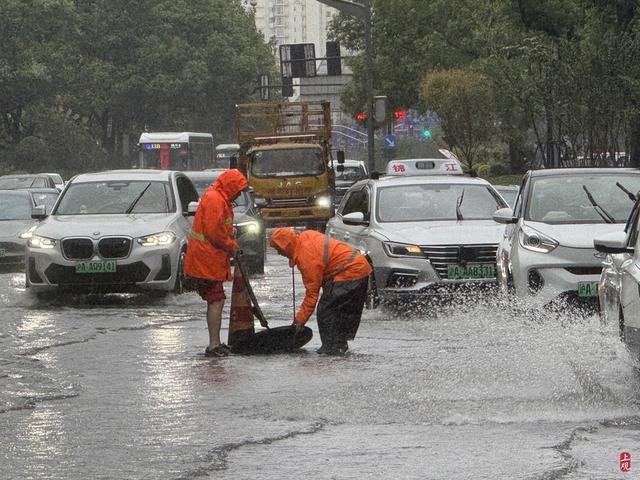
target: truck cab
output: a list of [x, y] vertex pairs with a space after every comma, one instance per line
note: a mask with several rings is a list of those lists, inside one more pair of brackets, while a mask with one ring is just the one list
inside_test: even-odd
[[256, 203], [261, 209], [266, 226], [302, 226], [324, 230], [325, 224], [334, 214], [333, 200], [335, 189], [335, 180], [329, 144], [331, 128], [329, 102], [299, 102], [237, 105], [236, 110], [237, 129], [240, 148], [237, 166], [246, 176], [255, 193]]

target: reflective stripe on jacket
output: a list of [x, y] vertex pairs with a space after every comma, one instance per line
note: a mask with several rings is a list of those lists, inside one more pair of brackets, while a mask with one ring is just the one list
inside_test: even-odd
[[216, 181], [205, 193], [201, 198], [193, 223], [185, 260], [184, 270], [188, 276], [199, 279], [220, 281], [231, 280], [230, 260], [231, 252], [239, 248], [233, 237], [233, 216], [232, 201], [240, 191], [247, 187], [247, 182], [244, 176], [237, 170], [227, 170], [220, 175]]
[[297, 266], [301, 272], [306, 291], [305, 297], [299, 310], [296, 315], [296, 321], [300, 323], [306, 323], [315, 309], [318, 300], [320, 289], [325, 282], [330, 281], [336, 282], [361, 279], [369, 275], [372, 270], [370, 264], [364, 256], [348, 245], [324, 235], [320, 232], [308, 230], [298, 234], [291, 228], [279, 228], [274, 231], [271, 238], [271, 244], [280, 249], [290, 260], [290, 266]]

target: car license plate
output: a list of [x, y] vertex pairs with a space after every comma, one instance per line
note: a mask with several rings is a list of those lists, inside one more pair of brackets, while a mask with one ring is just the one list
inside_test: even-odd
[[7, 253], [6, 249], [2, 248], [1, 250], [0, 248], [0, 258], [4, 257], [8, 254]]
[[489, 279], [496, 278], [496, 267], [493, 265], [448, 265], [448, 279]]
[[116, 272], [116, 261], [92, 261], [90, 262], [80, 262], [75, 265], [75, 272], [81, 274], [85, 273], [89, 274], [98, 273], [112, 273]]
[[578, 282], [578, 296], [586, 298], [594, 297], [598, 297], [598, 286], [599, 282]]

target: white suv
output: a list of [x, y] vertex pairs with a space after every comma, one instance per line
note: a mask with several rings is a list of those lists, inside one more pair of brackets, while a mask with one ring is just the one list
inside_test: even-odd
[[601, 259], [594, 248], [593, 241], [595, 236], [618, 230], [628, 217], [633, 204], [625, 190], [635, 192], [640, 190], [640, 171], [633, 169], [595, 168], [579, 169], [557, 169], [530, 171], [525, 176], [514, 209], [506, 208], [494, 213], [494, 220], [507, 225], [497, 256], [498, 282], [505, 291], [513, 289], [518, 296], [531, 299], [533, 305], [542, 306], [558, 300], [568, 300], [580, 304], [597, 302], [597, 287], [601, 271]]
[[26, 285], [35, 293], [69, 289], [85, 292], [135, 292], [144, 290], [162, 294], [172, 290], [180, 294], [183, 289], [183, 260], [191, 228], [192, 214], [188, 204], [198, 201], [198, 195], [190, 180], [183, 173], [164, 170], [144, 170], [140, 169], [102, 172], [78, 175], [69, 182], [50, 215], [42, 214], [43, 221], [30, 233], [27, 243], [26, 262]]

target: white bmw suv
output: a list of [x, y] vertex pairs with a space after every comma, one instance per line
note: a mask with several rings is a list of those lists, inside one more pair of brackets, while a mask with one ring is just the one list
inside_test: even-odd
[[31, 233], [27, 242], [26, 263], [26, 286], [36, 293], [66, 289], [88, 292], [134, 292], [142, 290], [161, 292], [173, 291], [180, 293], [183, 287], [183, 259], [191, 227], [189, 204], [198, 200], [198, 195], [190, 180], [180, 172], [161, 170], [123, 170], [78, 175], [69, 182], [50, 215], [42, 214], [43, 220]]

